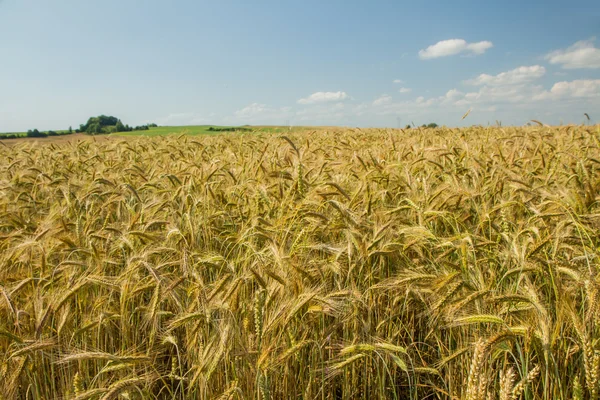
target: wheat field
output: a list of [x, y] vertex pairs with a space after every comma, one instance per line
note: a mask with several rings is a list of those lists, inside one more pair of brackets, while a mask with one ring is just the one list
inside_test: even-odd
[[444, 399], [598, 399], [600, 395], [600, 205], [600, 128], [596, 126], [483, 127], [398, 130], [370, 129], [335, 129], [277, 134], [230, 134], [202, 137], [161, 137], [38, 144], [24, 142], [0, 148], [0, 398], [5, 399]]

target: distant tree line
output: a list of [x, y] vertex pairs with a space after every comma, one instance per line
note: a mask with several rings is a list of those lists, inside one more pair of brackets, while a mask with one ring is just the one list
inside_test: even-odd
[[131, 127], [122, 123], [121, 120], [113, 116], [99, 115], [101, 116], [89, 118], [86, 124], [81, 124], [79, 128], [74, 131], [70, 126], [68, 130], [60, 131], [49, 130], [47, 131], [41, 131], [37, 129], [29, 129], [24, 135], [19, 133], [4, 133], [0, 134], [0, 140], [5, 139], [13, 139], [25, 137], [34, 138], [45, 138], [51, 136], [67, 135], [75, 132], [93, 135], [102, 134], [107, 134], [120, 132], [141, 131], [146, 131], [153, 127], [158, 127], [158, 125], [154, 123], [139, 126]]
[[0, 134], [0, 140], [9, 139], [14, 139], [19, 138], [24, 136], [18, 134], [12, 133], [2, 133], [4, 134]]
[[[434, 128], [438, 127], [438, 124], [431, 122], [433, 123], [425, 124], [421, 125], [421, 128]], [[409, 124], [407, 125], [406, 125], [405, 129], [410, 129], [413, 127]]]
[[55, 136], [68, 135], [73, 133], [72, 127], [69, 127], [69, 129], [65, 131], [62, 131], [58, 132], [53, 130], [43, 131], [38, 131], [38, 129], [28, 130], [26, 134], [26, 137], [40, 138], [51, 136]]
[[73, 133], [72, 129], [70, 126], [68, 130], [61, 131], [57, 131], [51, 130], [44, 132], [37, 129], [31, 129], [27, 131], [24, 135], [20, 133], [4, 133], [0, 134], [0, 140], [9, 139], [14, 139], [26, 137], [37, 138], [44, 138], [50, 136], [56, 136], [67, 135]]
[[249, 128], [239, 127], [214, 127], [212, 126], [207, 129], [207, 131], [224, 132], [246, 131], [251, 131], [253, 130]]

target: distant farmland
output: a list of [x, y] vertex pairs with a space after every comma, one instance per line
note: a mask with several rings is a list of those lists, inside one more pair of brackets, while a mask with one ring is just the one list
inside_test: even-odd
[[272, 126], [228, 126], [206, 125], [197, 125], [195, 126], [165, 126], [153, 127], [146, 131], [135, 131], [124, 133], [118, 133], [113, 135], [132, 136], [130, 135], [141, 136], [152, 136], [175, 135], [181, 134], [192, 135], [218, 134], [223, 132], [234, 131], [271, 132], [275, 133], [280, 132], [285, 132], [301, 130], [306, 130], [306, 128], [300, 127]]

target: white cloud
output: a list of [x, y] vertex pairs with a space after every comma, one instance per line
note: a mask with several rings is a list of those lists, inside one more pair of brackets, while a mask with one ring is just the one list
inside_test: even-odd
[[588, 40], [579, 41], [566, 49], [556, 50], [546, 55], [545, 59], [549, 61], [552, 64], [559, 64], [565, 69], [599, 68], [600, 68], [600, 49], [595, 47], [593, 41], [594, 43], [595, 38]]
[[235, 111], [235, 116], [238, 117], [251, 117], [259, 114], [265, 111], [267, 108], [265, 104], [255, 103], [253, 103], [239, 110]]
[[454, 100], [463, 96], [463, 93], [456, 89], [451, 89], [445, 94], [444, 98], [448, 100]]
[[342, 102], [322, 102], [302, 106], [297, 108], [288, 106], [278, 107], [268, 105], [260, 103], [252, 103], [230, 114], [218, 122], [228, 125], [253, 124], [251, 125], [280, 125], [289, 123], [294, 124], [313, 124], [317, 125], [336, 124], [343, 123], [347, 117], [351, 114], [346, 105]]
[[403, 84], [404, 82], [405, 81], [398, 79], [393, 80], [393, 83], [396, 84]]
[[348, 116], [352, 114], [347, 108], [344, 103], [339, 102], [337, 103], [328, 103], [313, 105], [296, 111], [293, 119], [299, 123], [303, 123], [307, 122], [311, 124], [320, 125], [324, 125], [340, 123], [346, 123]]
[[159, 125], [168, 126], [178, 126], [193, 125], [212, 124], [219, 123], [220, 117], [214, 112], [207, 113], [205, 112], [181, 112], [177, 113], [171, 113], [164, 117], [158, 117], [148, 120], [140, 121], [141, 124], [156, 123]]
[[181, 125], [189, 125], [205, 123], [209, 122], [210, 118], [214, 117], [214, 113], [207, 115], [191, 112], [182, 112], [178, 113], [172, 113], [165, 117], [161, 117], [157, 118], [153, 121], [147, 121], [145, 123], [154, 122], [160, 125], [174, 126]]
[[293, 117], [294, 113], [291, 107], [272, 107], [265, 104], [255, 102], [250, 104], [243, 108], [236, 111], [232, 115], [224, 117], [221, 122], [227, 124], [272, 124], [279, 125], [283, 124], [288, 120]]
[[463, 94], [457, 91], [455, 96], [447, 96], [445, 104], [451, 103], [457, 106], [472, 106], [476, 104], [483, 104], [520, 103], [524, 104], [531, 103], [536, 96], [543, 92], [543, 88], [532, 83], [546, 74], [546, 70], [543, 66], [537, 65], [532, 66], [522, 66], [508, 71], [502, 72], [496, 75], [482, 74], [472, 79], [462, 82], [466, 84], [480, 87], [477, 91], [469, 92]]
[[555, 83], [549, 91], [545, 91], [539, 94], [534, 97], [535, 100], [554, 100], [572, 98], [591, 98], [600, 97], [600, 79], [594, 80], [582, 80], [564, 81]]
[[296, 102], [299, 104], [306, 105], [320, 103], [341, 101], [351, 98], [347, 93], [342, 91], [336, 92], [316, 92], [305, 98], [300, 99]]
[[[311, 100], [292, 107], [278, 107], [257, 103], [252, 103], [230, 115], [223, 123], [227, 125], [240, 125], [245, 123], [257, 125], [281, 125], [288, 121], [295, 125], [318, 125], [395, 126], [399, 117], [404, 122], [414, 121], [417, 125], [433, 121], [452, 125], [484, 123], [498, 119], [506, 123], [522, 123], [531, 119], [540, 119], [547, 123], [557, 123], [561, 120], [577, 121], [583, 109], [591, 110], [600, 107], [600, 79], [558, 82], [551, 87], [545, 88], [537, 83], [548, 72], [541, 66], [536, 65], [517, 68], [494, 75], [481, 74], [466, 82], [476, 86], [469, 91], [463, 89], [469, 86], [458, 86], [435, 96], [419, 93], [404, 96], [384, 94], [365, 102], [346, 102], [342, 100], [351, 98], [344, 92], [334, 92], [332, 96], [320, 92], [306, 98]], [[473, 110], [465, 123], [460, 119], [468, 108]], [[543, 113], [552, 113], [548, 117]]]
[[[345, 124], [352, 124], [355, 120], [358, 125], [395, 126], [399, 117], [406, 123], [412, 121], [418, 125], [432, 121], [452, 125], [486, 123], [497, 120], [510, 124], [520, 124], [531, 119], [541, 119], [546, 123], [558, 123], [562, 120], [571, 121], [578, 121], [582, 109], [592, 109], [600, 107], [600, 80], [580, 83], [575, 82], [565, 86], [560, 84], [545, 94], [544, 88], [532, 82], [491, 86], [483, 85], [470, 92], [464, 91], [459, 87], [451, 89], [438, 96], [419, 95], [411, 99], [395, 100], [389, 95], [383, 95], [373, 101], [352, 105], [346, 104], [344, 108], [335, 112], [326, 105], [308, 107], [303, 119], [310, 121], [317, 119], [316, 111], [323, 111], [323, 118], [329, 121], [338, 120]], [[461, 118], [468, 109], [472, 110], [467, 120], [462, 122]], [[565, 101], [562, 96], [578, 96]], [[544, 118], [545, 112], [552, 113]]]
[[526, 85], [509, 85], [505, 86], [483, 86], [479, 91], [466, 93], [462, 99], [454, 103], [457, 105], [467, 105], [477, 103], [499, 103], [509, 103], [528, 102], [537, 93], [541, 90], [538, 86]]
[[194, 116], [194, 113], [188, 112], [186, 113], [172, 113], [170, 114], [166, 117], [161, 119], [161, 121], [166, 121], [164, 122], [170, 123], [179, 121], [184, 120], [188, 120]]
[[372, 102], [373, 106], [378, 106], [388, 104], [392, 102], [392, 97], [386, 94], [384, 94]]
[[190, 120], [190, 124], [193, 125], [198, 125], [205, 124], [211, 122], [211, 119], [209, 118], [199, 117], [195, 117]]
[[437, 42], [437, 43], [419, 51], [419, 57], [422, 59], [431, 59], [441, 57], [456, 55], [461, 53], [465, 53], [477, 55], [483, 54], [487, 50], [493, 47], [493, 43], [489, 41], [482, 41], [474, 43], [468, 43], [463, 39], [450, 39]]
[[427, 107], [435, 105], [455, 105], [456, 101], [464, 97], [464, 93], [456, 89], [451, 89], [441, 96], [426, 99], [422, 96], [419, 96], [415, 101], [416, 105], [420, 107]]
[[[455, 88], [448, 90], [444, 95], [428, 98], [421, 96], [410, 102], [404, 102], [402, 105], [405, 109], [410, 107], [423, 108], [438, 107], [436, 108], [451, 110], [460, 107], [479, 105], [481, 109], [490, 109], [500, 104], [514, 104], [525, 103], [531, 103], [536, 96], [543, 92], [543, 89], [539, 86], [526, 83], [527, 84], [510, 84], [493, 86], [484, 85], [476, 91], [468, 92], [463, 92]], [[398, 102], [389, 107], [395, 106]]]
[[399, 89], [400, 94], [401, 93], [406, 94], [411, 92], [412, 90], [413, 89], [402, 87]]
[[534, 65], [532, 66], [522, 66], [509, 71], [500, 73], [496, 75], [481, 74], [477, 77], [473, 79], [464, 82], [468, 84], [478, 86], [485, 85], [494, 86], [511, 85], [525, 83], [540, 78], [545, 75], [546, 69], [542, 66]]

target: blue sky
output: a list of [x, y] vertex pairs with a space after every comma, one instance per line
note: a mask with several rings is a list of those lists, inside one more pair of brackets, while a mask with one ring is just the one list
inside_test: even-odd
[[[582, 122], [584, 111], [600, 122], [600, 4], [596, 1], [506, 1], [502, 2], [462, 1], [422, 1], [418, 2], [311, 0], [298, 1], [106, 0], [0, 0], [0, 131], [21, 131], [29, 129], [61, 129], [83, 123], [90, 115], [112, 114], [133, 125], [150, 122], [166, 125], [209, 124], [259, 124], [392, 126], [433, 122], [450, 125], [501, 123], [520, 125], [534, 118], [550, 124]], [[463, 122], [460, 117], [471, 108], [471, 113]]]

